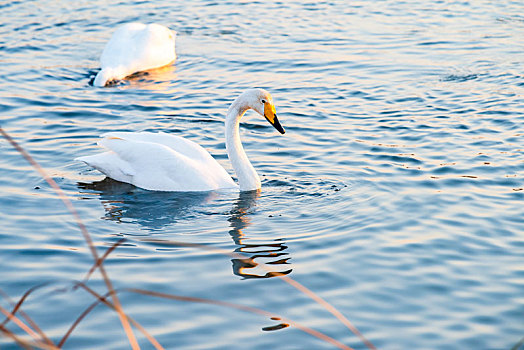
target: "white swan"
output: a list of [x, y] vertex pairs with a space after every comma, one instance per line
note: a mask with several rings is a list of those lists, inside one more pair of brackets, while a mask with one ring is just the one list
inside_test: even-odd
[[112, 80], [118, 80], [137, 72], [160, 67], [170, 64], [176, 59], [175, 46], [175, 37], [176, 33], [164, 26], [157, 24], [128, 23], [121, 26], [115, 31], [103, 51], [100, 60], [102, 70], [95, 76], [94, 85], [102, 87]]
[[97, 169], [108, 176], [116, 180], [129, 183], [148, 190], [167, 191], [207, 191], [228, 188], [238, 188], [242, 191], [248, 191], [260, 189], [261, 183], [259, 176], [248, 159], [241, 143], [239, 131], [239, 121], [248, 109], [253, 109], [268, 120], [282, 135], [285, 131], [277, 118], [272, 98], [267, 91], [260, 89], [249, 89], [240, 95], [230, 106], [225, 121], [225, 136], [227, 153], [238, 178], [238, 186], [223, 167], [202, 147], [196, 143], [179, 136], [163, 133], [139, 132], [113, 132], [104, 134], [98, 144], [108, 149], [108, 152], [95, 155], [75, 158]]

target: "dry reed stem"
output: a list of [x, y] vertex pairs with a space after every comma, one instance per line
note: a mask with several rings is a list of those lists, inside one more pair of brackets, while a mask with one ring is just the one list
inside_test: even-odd
[[4, 335], [12, 339], [22, 347], [25, 349], [31, 350], [34, 346], [32, 346], [33, 344], [30, 345], [30, 343], [20, 338], [12, 332], [3, 326], [0, 325], [0, 332]]
[[511, 348], [511, 350], [518, 350], [520, 349], [523, 344], [524, 346], [524, 338], [522, 338], [516, 345]]
[[82, 313], [73, 323], [68, 330], [64, 335], [58, 345], [59, 348], [62, 348], [64, 344], [67, 340], [73, 331], [82, 320], [101, 302], [107, 301], [106, 300], [107, 296], [109, 296], [109, 292], [105, 295], [100, 297], [98, 300], [93, 303], [85, 310]]
[[366, 338], [362, 334], [343, 314], [330, 304], [305, 286], [285, 275], [281, 275], [280, 277], [287, 283], [291, 285], [302, 292], [307, 295], [321, 305], [338, 319], [360, 339], [369, 349], [376, 350], [376, 347]]
[[[13, 306], [13, 310], [11, 312], [12, 315], [15, 315], [19, 309], [20, 315], [25, 318], [28, 323], [40, 336], [44, 341], [47, 345], [55, 346], [55, 344], [51, 341], [34, 321], [24, 312], [20, 309], [21, 305], [31, 292], [50, 283], [44, 283], [38, 286], [33, 287], [26, 291], [20, 300], [15, 304], [11, 301], [8, 295], [2, 290], [0, 290], [0, 294]], [[1, 326], [5, 327], [11, 318], [7, 317], [0, 325]]]
[[[52, 188], [68, 209], [74, 218], [90, 250], [95, 262], [97, 262], [99, 258], [96, 249], [88, 231], [87, 230], [74, 206], [65, 193], [58, 185], [34, 159], [8, 134], [0, 126], [0, 134], [21, 154]], [[119, 318], [133, 350], [139, 350], [140, 347], [124, 312], [110, 280], [103, 265], [99, 265], [99, 270], [109, 291]]]
[[7, 310], [0, 306], [0, 312], [4, 314], [7, 318], [17, 325], [28, 334], [36, 340], [38, 340], [38, 334], [17, 317]]
[[184, 296], [151, 291], [140, 289], [132, 288], [127, 290], [131, 292], [146, 295], [168, 299], [189, 302], [210, 304], [227, 307], [244, 311], [272, 318], [273, 317], [277, 317], [282, 321], [302, 331], [327, 342], [341, 349], [348, 350], [354, 350], [354, 349], [334, 339], [323, 333], [302, 325], [299, 323], [264, 310], [248, 306], [217, 300]]
[[[40, 341], [37, 333], [36, 333], [28, 326], [24, 323], [19, 318], [12, 314], [7, 310], [0, 306], [0, 312], [7, 316], [11, 321], [23, 330], [34, 339], [35, 343], [35, 344], [39, 344], [38, 347], [49, 349], [57, 350], [58, 348], [57, 347], [53, 345], [49, 345]], [[4, 326], [1, 326], [2, 329], [7, 330]]]
[[[89, 287], [83, 282], [78, 282], [74, 282], [77, 287], [81, 287], [83, 288], [92, 295], [98, 299], [82, 313], [79, 317], [77, 322], [75, 321], [76, 324], [73, 324], [68, 331], [59, 344], [59, 345], [65, 343], [65, 342], [76, 326], [80, 322], [81, 318], [83, 318], [97, 305], [101, 302], [115, 311], [114, 305], [110, 303], [107, 299], [108, 293], [104, 296], [102, 296], [93, 290]], [[130, 323], [132, 323], [150, 342], [157, 350], [164, 350], [161, 344], [143, 327], [139, 323], [129, 316], [126, 315]]]
[[[305, 286], [285, 275], [275, 273], [274, 275], [303, 293], [325, 308], [329, 312], [333, 315], [340, 321], [364, 343], [369, 349], [376, 350], [376, 347], [368, 340], [361, 333], [346, 317], [330, 304]], [[197, 243], [191, 243], [167, 240], [154, 239], [146, 238], [139, 241], [153, 243], [186, 247], [191, 247], [211, 251], [238, 259], [247, 260], [255, 266], [260, 266], [268, 272], [274, 272], [264, 264], [258, 264], [251, 258], [247, 256], [233, 252], [226, 251], [222, 249]]]
[[105, 251], [103, 255], [99, 258], [91, 268], [83, 279], [84, 283], [86, 283], [89, 279], [96, 269], [98, 267], [103, 264], [103, 262], [111, 252], [117, 248], [120, 245], [126, 241], [126, 239], [122, 238]]

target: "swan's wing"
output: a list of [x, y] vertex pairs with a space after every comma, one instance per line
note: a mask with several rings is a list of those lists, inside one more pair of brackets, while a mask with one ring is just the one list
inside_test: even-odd
[[[185, 138], [175, 135], [161, 132], [157, 133], [147, 132], [111, 132], [100, 135], [104, 138], [114, 137], [132, 141], [147, 142], [159, 144], [166, 146], [181, 154], [195, 160], [200, 160], [204, 162], [217, 162], [209, 153], [209, 152], [197, 143]], [[216, 164], [222, 169], [223, 169], [220, 165]]]
[[[116, 133], [108, 135], [99, 141], [100, 145], [110, 150], [113, 156], [106, 155], [106, 162], [114, 161], [116, 165], [103, 168], [98, 164], [93, 166], [114, 179], [127, 182], [139, 187], [151, 190], [168, 191], [205, 191], [223, 188], [230, 188], [236, 186], [225, 170], [211, 157], [211, 162], [194, 159], [182, 154], [163, 144], [144, 141], [139, 140], [140, 136], [134, 135], [121, 135], [129, 138], [117, 137]], [[93, 160], [88, 157], [78, 159], [88, 163]], [[217, 165], [222, 169], [221, 173], [216, 170]], [[133, 139], [134, 136], [138, 139]]]

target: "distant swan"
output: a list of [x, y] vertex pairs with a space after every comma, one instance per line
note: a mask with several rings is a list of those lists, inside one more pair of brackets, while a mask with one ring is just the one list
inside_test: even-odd
[[148, 190], [167, 191], [207, 191], [228, 188], [238, 188], [242, 191], [258, 190], [261, 186], [261, 180], [248, 159], [241, 143], [239, 131], [239, 121], [248, 109], [253, 109], [268, 120], [282, 135], [285, 131], [277, 118], [272, 98], [267, 91], [260, 89], [249, 89], [240, 95], [230, 106], [225, 121], [225, 137], [227, 154], [238, 177], [238, 186], [223, 167], [202, 147], [196, 143], [179, 136], [163, 133], [139, 132], [113, 132], [104, 134], [98, 144], [108, 149], [108, 152], [90, 156], [79, 157], [75, 160], [82, 161], [116, 180], [129, 183]]
[[128, 23], [123, 25], [116, 29], [103, 51], [100, 60], [101, 66], [101, 70], [95, 78], [94, 85], [101, 87], [113, 80], [118, 80], [137, 72], [160, 67], [170, 64], [176, 59], [175, 48], [175, 37], [176, 33], [164, 26], [157, 24]]

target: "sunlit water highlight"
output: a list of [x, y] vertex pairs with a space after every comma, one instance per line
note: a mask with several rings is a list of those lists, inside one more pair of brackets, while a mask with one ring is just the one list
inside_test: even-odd
[[[231, 257], [192, 248], [167, 247], [148, 239], [185, 241], [245, 254], [299, 281], [341, 310], [378, 349], [511, 349], [524, 335], [524, 182], [524, 74], [524, 7], [521, 1], [414, 2], [384, 1], [276, 2], [144, 1], [131, 4], [114, 1], [64, 2], [40, 1], [0, 2], [0, 125], [23, 145], [71, 197], [101, 250], [125, 236], [129, 241], [111, 254], [106, 264], [116, 288], [138, 288], [227, 301], [265, 309], [315, 328], [358, 350], [366, 346], [313, 301], [258, 267]], [[232, 173], [225, 151], [223, 118], [230, 102], [244, 89], [257, 86], [272, 92], [280, 120], [288, 132], [282, 137], [254, 113], [248, 113], [240, 129], [245, 148], [264, 183], [260, 196], [225, 193], [154, 193], [110, 181], [72, 159], [98, 151], [97, 136], [108, 131], [162, 131], [183, 135], [203, 145]], [[0, 139], [0, 252], [1, 288], [15, 300], [29, 288], [45, 281], [64, 282], [83, 277], [93, 261], [69, 213], [46, 183], [6, 141]], [[216, 349], [326, 349], [332, 346], [292, 328], [278, 329], [281, 322], [216, 306], [168, 301], [122, 292], [122, 306], [167, 348]], [[128, 21], [159, 22], [177, 31], [177, 62], [171, 67], [142, 74], [109, 88], [99, 89], [89, 85], [98, 70], [98, 58], [114, 27]], [[30, 297], [23, 308], [57, 341], [93, 299], [84, 292], [51, 293], [57, 286], [42, 289]], [[129, 347], [116, 314], [100, 305], [87, 317], [66, 344], [66, 348], [117, 349]], [[105, 284], [97, 277], [88, 284], [103, 293]], [[1, 349], [17, 348], [12, 342], [0, 338]]]

